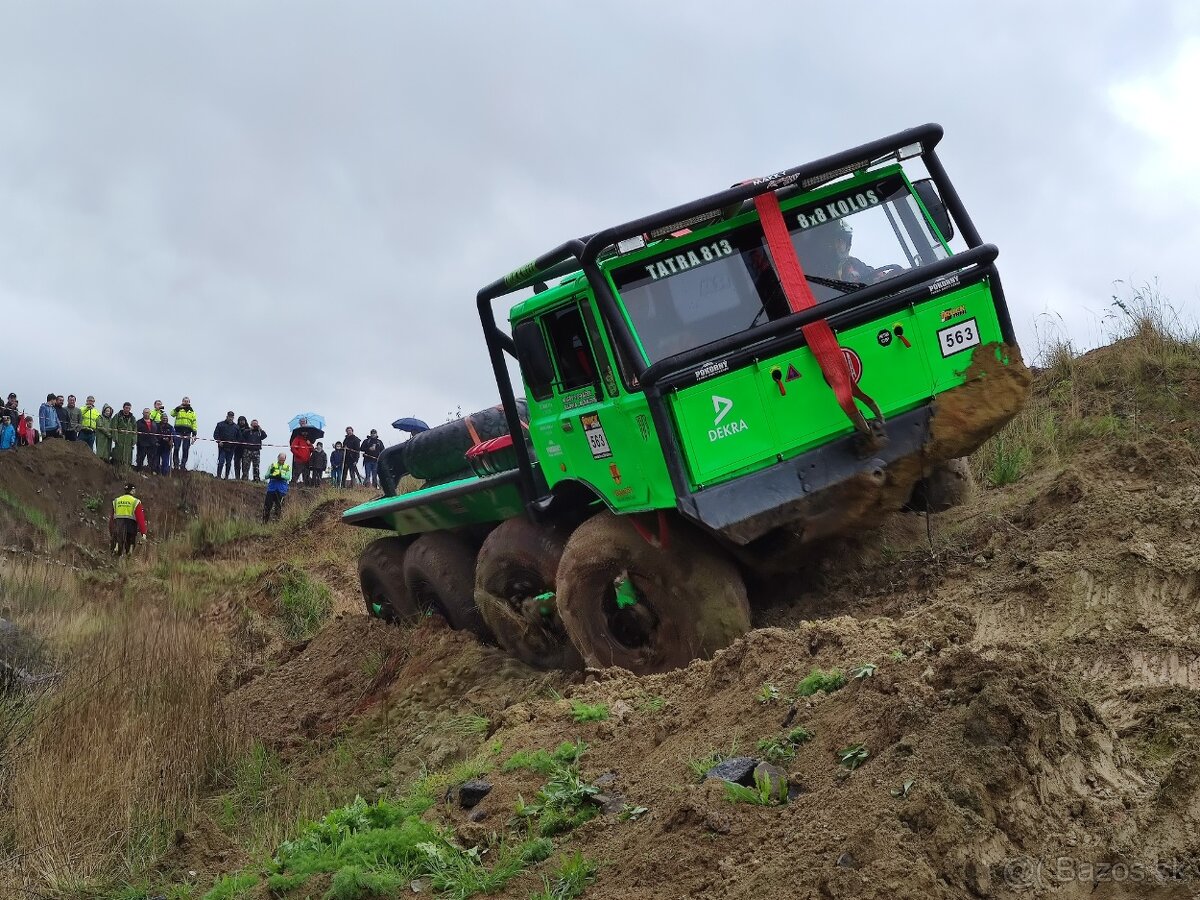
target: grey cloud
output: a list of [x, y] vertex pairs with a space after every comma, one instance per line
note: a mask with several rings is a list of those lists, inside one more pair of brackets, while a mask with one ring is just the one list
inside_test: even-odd
[[258, 417], [278, 435], [292, 413], [311, 407], [362, 431], [408, 413], [436, 421], [460, 404], [466, 411], [495, 401], [472, 303], [478, 287], [562, 240], [925, 120], [945, 124], [944, 159], [986, 238], [1002, 246], [1001, 266], [1020, 332], [1032, 343], [1034, 317], [1049, 310], [1086, 339], [1091, 320], [1078, 307], [1104, 308], [1113, 278], [1162, 276], [1166, 291], [1190, 304], [1197, 284], [1182, 251], [1198, 243], [1194, 216], [1143, 202], [1131, 173], [1155, 148], [1113, 114], [1108, 88], [1118, 81], [1159, 72], [1198, 25], [1188, 4], [870, 4], [812, 10], [798, 4], [557, 4], [75, 3], [11, 5], [0, 23], [0, 293], [20, 334], [3, 375], [29, 400], [53, 387], [142, 404], [190, 393], [210, 427], [227, 407]]

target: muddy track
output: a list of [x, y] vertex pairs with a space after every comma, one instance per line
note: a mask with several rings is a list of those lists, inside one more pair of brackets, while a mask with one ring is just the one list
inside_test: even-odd
[[[980, 491], [968, 505], [939, 515], [897, 514], [858, 540], [814, 549], [803, 573], [763, 585], [771, 601], [754, 609], [754, 631], [711, 658], [672, 672], [638, 678], [617, 669], [571, 674], [536, 671], [434, 620], [402, 630], [346, 610], [308, 643], [276, 643], [233, 669], [228, 706], [249, 733], [285, 755], [326, 745], [339, 735], [368, 731], [393, 754], [385, 783], [402, 786], [415, 773], [483, 752], [551, 748], [572, 737], [588, 742], [581, 768], [589, 779], [608, 774], [612, 792], [646, 812], [634, 821], [597, 817], [560, 842], [604, 863], [588, 898], [726, 898], [1193, 897], [1200, 893], [1200, 466], [1194, 446], [1198, 422], [1146, 419], [1103, 436], [1082, 432], [1061, 459], [1045, 460], [1012, 485]], [[801, 793], [784, 807], [729, 803], [719, 782], [697, 782], [687, 763], [714, 753], [755, 752], [755, 744], [799, 724], [813, 733], [785, 766]], [[451, 804], [429, 811], [469, 845], [505, 828], [518, 796], [529, 799], [540, 786], [536, 775], [496, 769], [477, 822]], [[794, 699], [794, 685], [815, 668], [851, 670], [866, 662], [877, 668], [834, 693]], [[340, 525], [327, 509], [313, 516], [297, 546], [258, 545], [264, 563], [285, 552], [315, 555]], [[352, 564], [321, 563], [337, 595], [352, 596]], [[1190, 408], [1200, 399], [1200, 378], [1191, 373], [1171, 384], [1171, 395]], [[607, 704], [608, 721], [575, 723], [571, 701]], [[861, 742], [870, 756], [853, 772], [838, 764], [838, 751]], [[212, 627], [234, 629], [239, 597], [229, 596]], [[505, 896], [526, 897], [541, 884], [531, 874], [512, 881]], [[1102, 396], [1107, 408], [1123, 410], [1123, 395]], [[480, 723], [487, 733], [460, 727], [466, 716]]]

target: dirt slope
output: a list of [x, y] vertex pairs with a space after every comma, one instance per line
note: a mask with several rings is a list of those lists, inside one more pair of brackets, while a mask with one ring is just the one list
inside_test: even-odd
[[252, 516], [261, 500], [261, 486], [220, 480], [204, 472], [189, 472], [183, 477], [154, 477], [131, 470], [119, 470], [101, 461], [83, 443], [54, 440], [0, 455], [0, 547], [14, 547], [28, 551], [45, 547], [49, 536], [44, 527], [31, 527], [30, 512], [46, 524], [64, 544], [59, 551], [72, 558], [87, 559], [92, 551], [103, 550], [107, 539], [107, 521], [112, 499], [124, 492], [124, 485], [131, 481], [145, 504], [151, 536], [159, 539], [180, 530], [195, 514]]
[[[1195, 531], [1200, 515], [1194, 420], [1096, 426], [1085, 416], [1058, 460], [1049, 459], [1007, 488], [983, 490], [972, 504], [931, 519], [898, 515], [879, 533], [818, 555], [805, 577], [774, 585], [778, 601], [756, 613], [759, 629], [710, 661], [697, 661], [684, 671], [644, 678], [609, 671], [564, 686], [453, 633], [431, 627], [390, 634], [350, 617], [339, 621], [283, 669], [248, 685], [232, 697], [271, 737], [314, 721], [327, 730], [387, 707], [392, 721], [420, 723], [464, 709], [490, 717], [490, 740], [512, 749], [552, 748], [567, 737], [587, 740], [584, 774], [616, 773], [614, 792], [649, 811], [636, 821], [598, 818], [574, 832], [569, 844], [606, 863], [588, 896], [635, 898], [917, 897], [1012, 896], [1098, 897], [1193, 896], [1200, 890], [1200, 763], [1196, 753], [1200, 679], [1200, 560]], [[713, 752], [754, 752], [754, 744], [799, 724], [814, 734], [786, 767], [803, 792], [786, 807], [731, 804], [717, 782], [697, 783], [685, 763]], [[495, 773], [480, 825], [449, 805], [435, 811], [470, 844], [508, 819], [516, 798], [537, 792], [538, 776]], [[1130, 399], [1112, 374], [1120, 350], [1092, 356], [1073, 377], [1098, 385], [1104, 414], [1121, 422]], [[812, 668], [848, 670], [867, 661], [879, 668], [838, 692], [792, 701], [792, 689]], [[314, 687], [322, 697], [267, 713], [283, 682]], [[607, 723], [575, 724], [568, 700], [606, 703], [613, 715]], [[353, 662], [368, 646], [384, 648], [390, 663], [369, 680]], [[1200, 397], [1192, 371], [1184, 371], [1167, 390], [1184, 405]], [[862, 742], [871, 756], [852, 773], [838, 765], [837, 750]], [[525, 896], [536, 883], [530, 878], [510, 886], [510, 896]], [[1039, 384], [1043, 399], [1060, 386], [1050, 373]], [[763, 684], [776, 685], [781, 698], [761, 702]]]
[[[1029, 415], [976, 462], [986, 471], [1028, 448], [1018, 480], [982, 491], [969, 505], [938, 516], [897, 515], [860, 540], [815, 552], [805, 573], [769, 585], [774, 601], [754, 611], [757, 630], [726, 650], [675, 673], [639, 678], [613, 669], [580, 676], [536, 672], [436, 620], [402, 631], [365, 618], [355, 610], [352, 558], [320, 556], [342, 533], [335, 502], [316, 507], [296, 534], [217, 552], [271, 562], [297, 556], [335, 591], [341, 613], [312, 639], [232, 655], [228, 706], [249, 736], [298, 761], [348, 735], [368, 734], [388, 751], [385, 771], [362, 771], [361, 793], [400, 792], [414, 774], [490, 752], [492, 790], [471, 820], [453, 804], [440, 804], [426, 815], [455, 829], [466, 847], [504, 831], [519, 797], [532, 798], [545, 779], [526, 771], [502, 772], [499, 762], [517, 750], [551, 749], [569, 738], [588, 742], [581, 770], [645, 814], [598, 817], [557, 842], [603, 864], [588, 898], [1194, 897], [1200, 894], [1200, 558], [1199, 362], [1193, 354], [1160, 358], [1120, 344], [1040, 375]], [[688, 763], [713, 754], [757, 753], [755, 744], [800, 725], [813, 734], [784, 766], [800, 792], [787, 806], [765, 807], [729, 802], [720, 783], [698, 781]], [[832, 693], [795, 699], [794, 688], [813, 668], [850, 670], [871, 662], [875, 671]], [[230, 593], [209, 614], [236, 646], [233, 609], [274, 591], [268, 576], [245, 596]], [[608, 721], [575, 723], [571, 702], [606, 703]], [[527, 897], [541, 885], [541, 869], [513, 880], [504, 896]], [[838, 764], [838, 751], [861, 742], [870, 754], [853, 772]]]
[[[610, 862], [588, 895], [627, 898], [826, 896], [1193, 896], [1200, 869], [1200, 765], [1196, 756], [1196, 693], [1200, 685], [1200, 557], [1195, 538], [1200, 512], [1194, 420], [1131, 420], [1138, 401], [1110, 370], [1121, 364], [1119, 348], [1079, 362], [1075, 382], [1099, 384], [1060, 458], [1041, 462], [1012, 486], [981, 492], [973, 504], [931, 519], [901, 515], [858, 545], [830, 548], [803, 578], [775, 587], [781, 601], [756, 613], [759, 629], [711, 661], [697, 661], [684, 671], [648, 678], [602, 672], [598, 683], [569, 686], [564, 695], [609, 704], [611, 721], [576, 726], [564, 701], [545, 698], [494, 711], [493, 738], [512, 748], [550, 748], [569, 736], [588, 740], [584, 774], [617, 773], [616, 791], [650, 811], [636, 822], [591, 821], [570, 839], [589, 856]], [[731, 803], [715, 783], [696, 784], [685, 762], [717, 751], [744, 750], [799, 723], [816, 734], [786, 767], [805, 792], [781, 809]], [[864, 662], [877, 663], [876, 673], [829, 695], [788, 703], [793, 685], [814, 667], [848, 669]], [[535, 793], [537, 780], [501, 774], [485, 808], [494, 821], [503, 821], [517, 796]], [[838, 766], [836, 751], [860, 741], [872, 756], [851, 774]], [[1164, 389], [1184, 405], [1200, 395], [1190, 371]], [[439, 662], [465, 695], [473, 687], [451, 652]], [[476, 841], [481, 827], [446, 807], [439, 813]], [[779, 686], [781, 701], [757, 700], [765, 683]], [[1049, 372], [1040, 386], [1043, 397], [1062, 387]], [[399, 667], [391, 691], [414, 690]], [[645, 702], [648, 696], [665, 698], [657, 713]], [[892, 796], [911, 780], [907, 797]]]

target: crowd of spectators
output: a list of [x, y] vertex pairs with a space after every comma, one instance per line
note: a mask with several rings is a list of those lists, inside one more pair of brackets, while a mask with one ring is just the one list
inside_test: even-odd
[[[0, 452], [33, 446], [45, 440], [59, 439], [86, 444], [98, 457], [116, 466], [161, 475], [187, 471], [192, 445], [200, 439], [197, 415], [187, 396], [169, 411], [160, 399], [135, 417], [131, 402], [124, 402], [118, 412], [108, 403], [97, 408], [94, 396], [87, 396], [83, 406], [78, 406], [75, 395], [48, 394], [36, 418], [22, 410], [16, 393], [9, 393], [0, 411]], [[378, 488], [377, 461], [385, 446], [374, 428], [367, 439], [361, 441], [348, 426], [345, 438], [334, 445], [333, 453], [327, 456], [320, 440], [314, 444], [301, 433], [294, 434], [289, 445], [293, 458], [290, 483], [321, 484], [328, 466], [332, 482], [337, 486], [364, 485]], [[214, 429], [212, 439], [217, 445], [217, 478], [260, 481], [261, 452], [268, 435], [258, 421], [229, 411]], [[364, 472], [358, 469], [361, 456]]]

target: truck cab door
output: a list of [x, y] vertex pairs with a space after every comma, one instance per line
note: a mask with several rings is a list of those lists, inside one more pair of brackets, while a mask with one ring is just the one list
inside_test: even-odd
[[537, 403], [537, 424], [532, 426], [533, 438], [548, 485], [574, 478], [589, 484], [616, 508], [645, 504], [648, 490], [638, 462], [642, 441], [623, 406], [612, 363], [602, 345], [598, 346], [599, 332], [582, 298], [575, 298], [563, 306], [548, 311], [538, 316], [555, 375], [547, 399]]

